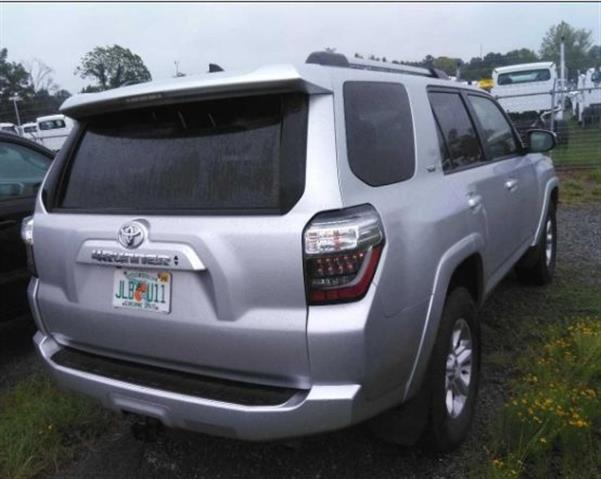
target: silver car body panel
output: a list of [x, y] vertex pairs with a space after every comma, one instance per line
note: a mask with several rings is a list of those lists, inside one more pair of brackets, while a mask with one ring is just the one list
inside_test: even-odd
[[[47, 213], [39, 195], [35, 215], [34, 243], [39, 280], [31, 282], [30, 299], [40, 334], [35, 337], [39, 353], [59, 383], [97, 398], [109, 407], [157, 417], [167, 424], [227, 436], [256, 439], [296, 436], [345, 426], [367, 418], [412, 397], [421, 387], [453, 271], [469, 256], [478, 255], [482, 263], [482, 293], [487, 295], [537, 238], [557, 181], [550, 159], [540, 154], [526, 154], [450, 174], [442, 172], [439, 146], [426, 86], [456, 87], [448, 81], [405, 75], [307, 65], [267, 68], [240, 75], [213, 74], [161, 84], [151, 83], [70, 99], [61, 110], [77, 119], [101, 112], [182, 99], [299, 90], [310, 94], [308, 124], [305, 193], [285, 215], [255, 216], [156, 216]], [[386, 241], [376, 273], [367, 293], [360, 301], [343, 304], [306, 306], [301, 236], [305, 226], [316, 213], [370, 203], [382, 218]], [[348, 163], [342, 87], [346, 81], [402, 82], [409, 96], [414, 129], [416, 165], [413, 177], [403, 182], [372, 188], [354, 175]], [[51, 354], [64, 346], [109, 357], [227, 379], [300, 389], [300, 393], [281, 406], [249, 407], [154, 390], [85, 373], [52, 363]], [[176, 255], [184, 259], [171, 269], [175, 285], [171, 315], [112, 309], [110, 302], [113, 264], [90, 259], [93, 250], [126, 253], [117, 240], [118, 228], [132, 220], [147, 222], [148, 238], [135, 253]], [[483, 197], [478, 209], [469, 200], [474, 194]], [[518, 187], [505, 187], [514, 178]], [[455, 86], [465, 90], [483, 92], [461, 85]]]

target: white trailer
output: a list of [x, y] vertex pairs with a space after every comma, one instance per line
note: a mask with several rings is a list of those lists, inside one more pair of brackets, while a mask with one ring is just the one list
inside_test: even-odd
[[52, 150], [59, 151], [73, 127], [73, 121], [64, 115], [60, 114], [50, 115], [36, 118], [38, 133], [38, 137], [37, 141]]
[[583, 74], [579, 75], [578, 87], [579, 93], [579, 99], [577, 107], [577, 118], [579, 123], [584, 127], [599, 123], [601, 116], [601, 70], [598, 68], [590, 68]]
[[38, 138], [38, 130], [37, 123], [35, 122], [27, 122], [29, 123], [25, 123], [21, 126], [22, 136], [28, 139], [35, 141], [39, 141]]
[[10, 133], [15, 135], [19, 135], [19, 131], [18, 128], [15, 124], [8, 122], [1, 122], [0, 125], [0, 131], [7, 133]]
[[553, 62], [538, 62], [500, 67], [495, 68], [492, 73], [493, 87], [490, 93], [497, 97], [499, 102], [508, 113], [518, 128], [523, 131], [529, 128], [538, 127], [549, 128], [551, 123], [551, 115], [553, 115], [554, 130], [558, 135], [560, 143], [567, 143], [567, 125], [563, 118], [562, 94], [568, 94], [559, 77], [556, 66]]

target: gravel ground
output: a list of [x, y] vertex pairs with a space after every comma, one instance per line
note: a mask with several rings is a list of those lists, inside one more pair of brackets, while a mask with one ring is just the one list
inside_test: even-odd
[[601, 284], [601, 275], [599, 271], [601, 264], [601, 203], [592, 203], [578, 206], [560, 206], [558, 214], [558, 265], [585, 271], [590, 274], [582, 275], [583, 279], [588, 277], [595, 285]]
[[[249, 443], [177, 431], [167, 431], [154, 442], [142, 442], [133, 438], [125, 421], [120, 422], [119, 430], [105, 437], [84, 453], [76, 463], [52, 477], [56, 479], [87, 478], [185, 478], [334, 477], [461, 478], [466, 476], [470, 463], [487, 459], [482, 445], [487, 443], [487, 426], [506, 397], [506, 384], [512, 369], [495, 367], [494, 357], [504, 353], [503, 346], [499, 346], [495, 321], [511, 313], [514, 304], [528, 304], [536, 294], [540, 300], [540, 290], [521, 288], [510, 275], [498, 288], [484, 307], [481, 316], [483, 323], [483, 349], [492, 353], [484, 358], [479, 404], [470, 439], [457, 451], [449, 455], [431, 455], [417, 448], [402, 448], [374, 440], [363, 426], [313, 437], [290, 443]], [[596, 285], [601, 283], [601, 203], [561, 208], [558, 213], [559, 226], [558, 267], [560, 271], [567, 268], [582, 271]], [[0, 387], [31, 371], [36, 365], [29, 338], [23, 339], [16, 334], [10, 342], [12, 350], [0, 355]]]

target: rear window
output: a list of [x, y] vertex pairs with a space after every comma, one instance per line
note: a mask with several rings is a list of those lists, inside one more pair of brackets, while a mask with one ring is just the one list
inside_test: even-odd
[[304, 189], [307, 117], [307, 96], [302, 94], [283, 94], [207, 101], [149, 108], [103, 115], [88, 122], [71, 164], [60, 205], [64, 209], [89, 211], [162, 213], [172, 210], [198, 212], [235, 212], [285, 213], [298, 201]]
[[60, 119], [56, 119], [58, 120], [52, 120], [42, 121], [38, 123], [39, 125], [40, 130], [44, 131], [48, 130], [66, 128], [66, 124], [64, 120]]
[[379, 186], [403, 181], [413, 176], [415, 163], [414, 154], [413, 126], [408, 95], [403, 85], [395, 83], [371, 82], [345, 82], [344, 87], [344, 96], [347, 148], [348, 160], [352, 171], [360, 179], [372, 186]]
[[507, 85], [525, 83], [544, 81], [550, 80], [551, 76], [550, 70], [546, 69], [538, 69], [534, 70], [520, 71], [500, 74], [497, 80], [498, 85]]

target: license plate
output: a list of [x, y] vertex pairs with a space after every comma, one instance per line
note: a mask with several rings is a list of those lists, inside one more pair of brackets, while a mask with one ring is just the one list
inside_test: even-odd
[[169, 313], [171, 301], [171, 274], [167, 272], [140, 271], [116, 269], [114, 275], [112, 303], [114, 307], [132, 309], [143, 311]]

